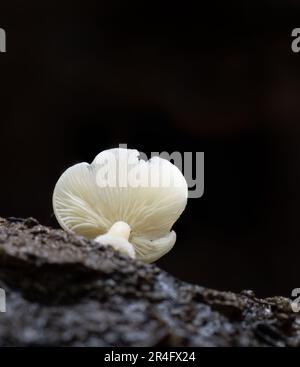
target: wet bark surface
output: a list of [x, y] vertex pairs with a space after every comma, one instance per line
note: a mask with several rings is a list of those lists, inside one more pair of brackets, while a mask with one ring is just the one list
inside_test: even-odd
[[238, 294], [213, 290], [183, 282], [174, 278], [154, 265], [144, 264], [117, 253], [110, 247], [105, 247], [81, 237], [40, 225], [34, 218], [24, 219], [0, 219], [0, 287], [6, 291], [6, 313], [0, 313], [0, 346], [300, 346], [300, 316], [292, 311], [289, 300], [281, 297], [259, 299], [250, 291], [244, 291]]

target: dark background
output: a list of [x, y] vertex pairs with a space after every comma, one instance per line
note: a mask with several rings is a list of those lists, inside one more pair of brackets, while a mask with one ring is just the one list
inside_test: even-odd
[[1, 166], [0, 189], [0, 216], [34, 216], [44, 224], [57, 226], [52, 210], [51, 199], [53, 187], [63, 170], [76, 162], [92, 160], [98, 152], [122, 143], [147, 153], [154, 151], [205, 151], [205, 195], [199, 199], [191, 199], [184, 214], [175, 226], [178, 237], [175, 249], [158, 262], [160, 267], [184, 280], [219, 289], [237, 291], [251, 288], [259, 295], [290, 295], [293, 288], [299, 287], [300, 233], [299, 227], [300, 189], [299, 143], [300, 55], [291, 51], [292, 30], [300, 26], [300, 3], [296, 1], [243, 1], [216, 3], [198, 2], [198, 6], [188, 2], [122, 1], [99, 1], [75, 3], [46, 1], [8, 2], [0, 5], [0, 26], [7, 31], [7, 54], [0, 54], [0, 148]]

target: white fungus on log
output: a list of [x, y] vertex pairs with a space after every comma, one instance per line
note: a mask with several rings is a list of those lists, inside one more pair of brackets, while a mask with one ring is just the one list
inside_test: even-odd
[[54, 212], [59, 223], [64, 229], [97, 241], [104, 245], [111, 245], [117, 250], [145, 262], [153, 262], [171, 250], [176, 241], [176, 234], [171, 228], [186, 207], [188, 192], [186, 180], [180, 170], [167, 160], [158, 157], [154, 157], [147, 161], [138, 158], [140, 154], [137, 150], [119, 148], [106, 150], [97, 155], [92, 164], [80, 163], [69, 168], [62, 174], [55, 187], [53, 195], [53, 202]]

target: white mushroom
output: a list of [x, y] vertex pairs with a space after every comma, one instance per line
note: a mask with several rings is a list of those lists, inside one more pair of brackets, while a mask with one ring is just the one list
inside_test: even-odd
[[97, 241], [104, 245], [109, 245], [133, 258], [137, 258], [145, 262], [153, 262], [168, 252], [174, 246], [176, 239], [176, 233], [170, 229], [186, 207], [188, 190], [186, 181], [180, 170], [167, 160], [155, 156], [148, 161], [138, 159], [140, 153], [136, 150], [117, 148], [104, 151], [97, 155], [91, 165], [87, 163], [79, 163], [66, 170], [57, 182], [53, 196], [53, 202], [54, 212], [59, 223], [64, 229]]

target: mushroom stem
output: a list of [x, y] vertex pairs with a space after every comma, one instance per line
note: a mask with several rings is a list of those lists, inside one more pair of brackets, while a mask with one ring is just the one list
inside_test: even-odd
[[113, 236], [120, 237], [126, 239], [128, 242], [130, 234], [131, 230], [130, 226], [125, 222], [121, 221], [117, 221], [119, 222], [114, 223], [110, 229], [107, 233]]
[[136, 257], [134, 246], [128, 241], [130, 234], [131, 230], [130, 226], [126, 223], [122, 221], [117, 221], [119, 222], [114, 223], [110, 229], [106, 234], [98, 236], [95, 240], [103, 245], [110, 245], [116, 249], [116, 250], [125, 254], [132, 258]]

